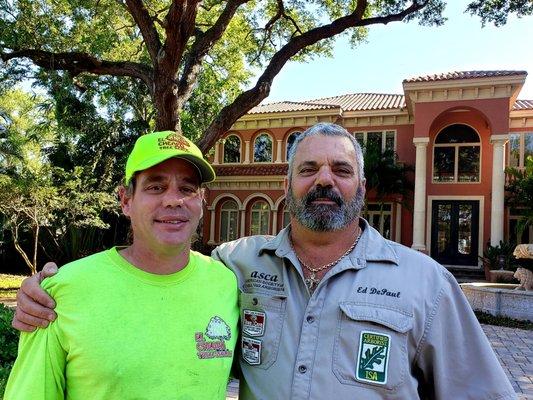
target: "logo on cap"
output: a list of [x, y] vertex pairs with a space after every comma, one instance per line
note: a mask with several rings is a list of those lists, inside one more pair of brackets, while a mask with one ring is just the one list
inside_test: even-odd
[[181, 135], [175, 133], [171, 133], [164, 138], [159, 138], [158, 140], [159, 150], [166, 150], [175, 149], [183, 151], [189, 151], [190, 143]]

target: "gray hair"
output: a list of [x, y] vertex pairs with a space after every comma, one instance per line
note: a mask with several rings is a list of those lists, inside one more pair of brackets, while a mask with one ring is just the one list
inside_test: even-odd
[[293, 143], [289, 153], [288, 162], [288, 176], [289, 182], [291, 181], [294, 167], [294, 157], [301, 142], [307, 137], [319, 135], [330, 136], [345, 137], [349, 139], [353, 145], [356, 156], [356, 161], [358, 168], [358, 178], [361, 183], [364, 179], [364, 164], [363, 155], [361, 147], [354, 136], [351, 134], [344, 128], [336, 124], [330, 123], [317, 123], [309, 128], [298, 136]]

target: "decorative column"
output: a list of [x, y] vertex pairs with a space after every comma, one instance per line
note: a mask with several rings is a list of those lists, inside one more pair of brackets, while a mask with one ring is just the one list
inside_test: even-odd
[[281, 157], [282, 153], [282, 140], [276, 140], [276, 156], [275, 163], [281, 163], [282, 161]]
[[491, 213], [491, 228], [490, 241], [492, 246], [497, 246], [502, 239], [503, 241], [504, 223], [504, 192], [505, 188], [504, 155], [505, 144], [510, 137], [506, 134], [500, 135], [493, 135], [490, 137], [490, 141], [493, 146], [492, 184]]
[[220, 147], [222, 143], [222, 146], [225, 141], [223, 138], [222, 140], [218, 140], [215, 144], [214, 148], [214, 152], [213, 165], [218, 165], [220, 162]]
[[239, 237], [242, 237], [247, 236], [245, 227], [246, 223], [246, 207], [245, 209], [244, 207], [240, 209], [240, 216], [241, 216]]
[[401, 221], [402, 207], [400, 203], [396, 203], [396, 214], [395, 223], [394, 227], [395, 231], [394, 241], [401, 243]]
[[210, 245], [214, 245], [215, 243], [215, 207], [211, 206], [206, 207], [210, 213], [210, 230], [208, 244]]
[[248, 140], [245, 141], [244, 159], [244, 164], [249, 164], [250, 162], [250, 141]]
[[416, 150], [415, 179], [414, 207], [413, 222], [413, 241], [412, 248], [421, 251], [426, 251], [425, 238], [426, 201], [426, 186], [427, 156], [427, 148], [429, 141], [429, 137], [415, 137], [413, 140]]

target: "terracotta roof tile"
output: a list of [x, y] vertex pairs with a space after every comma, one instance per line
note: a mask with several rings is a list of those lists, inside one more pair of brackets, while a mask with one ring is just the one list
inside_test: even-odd
[[357, 94], [350, 94], [299, 102], [283, 102], [260, 105], [249, 111], [248, 114], [270, 113], [296, 111], [316, 110], [341, 108], [345, 111], [365, 111], [376, 110], [397, 109], [405, 106], [405, 100], [403, 95], [393, 94], [359, 93]]
[[313, 103], [326, 104], [332, 104], [340, 106], [345, 111], [358, 111], [379, 110], [401, 108], [405, 106], [404, 96], [397, 94], [357, 93], [359, 94], [350, 94], [326, 98], [314, 100], [312, 100]]
[[217, 176], [238, 176], [242, 175], [251, 176], [282, 175], [287, 175], [288, 164], [255, 164], [226, 165], [218, 165], [214, 166]]
[[517, 100], [513, 106], [512, 109], [513, 111], [520, 110], [533, 110], [533, 100]]
[[443, 81], [447, 80], [470, 79], [481, 78], [498, 77], [507, 76], [522, 75], [526, 74], [527, 76], [527, 71], [499, 70], [494, 70], [492, 71], [456, 71], [444, 73], [422, 76], [405, 79], [403, 82], [405, 83], [422, 82]]
[[253, 114], [274, 113], [279, 112], [302, 111], [311, 110], [332, 109], [337, 107], [335, 105], [325, 104], [315, 104], [312, 102], [299, 102], [283, 101], [285, 102], [280, 102], [261, 105], [255, 107], [250, 110], [247, 114]]

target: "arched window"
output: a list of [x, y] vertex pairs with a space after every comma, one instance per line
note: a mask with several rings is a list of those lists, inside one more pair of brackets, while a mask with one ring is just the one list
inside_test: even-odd
[[296, 139], [301, 133], [302, 132], [296, 131], [292, 133], [291, 133], [287, 139], [286, 152], [286, 161], [290, 160], [289, 159], [289, 157], [290, 151]]
[[264, 234], [269, 234], [270, 216], [270, 209], [268, 203], [265, 201], [258, 201], [253, 204], [251, 211], [251, 216], [250, 235]]
[[240, 151], [241, 141], [239, 137], [235, 135], [231, 135], [225, 139], [224, 144], [224, 163], [240, 163]]
[[220, 215], [220, 242], [224, 242], [234, 240], [238, 238], [238, 226], [239, 214], [238, 207], [237, 203], [233, 200], [228, 200], [222, 205]]
[[437, 135], [434, 147], [433, 180], [435, 182], [447, 183], [480, 182], [480, 140], [476, 131], [468, 126], [460, 124], [455, 124], [445, 128]]
[[255, 140], [254, 145], [254, 162], [272, 162], [272, 140], [268, 134], [264, 133], [258, 136]]

